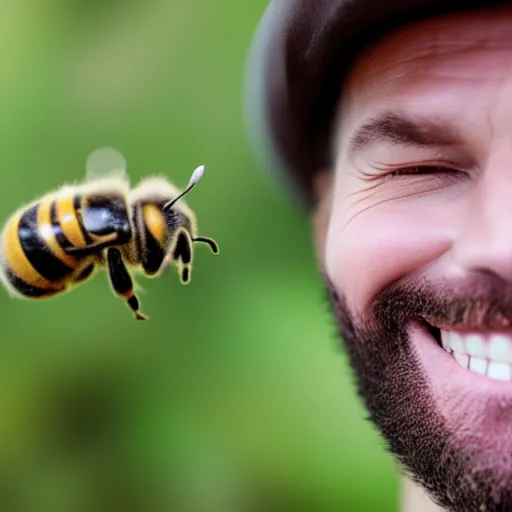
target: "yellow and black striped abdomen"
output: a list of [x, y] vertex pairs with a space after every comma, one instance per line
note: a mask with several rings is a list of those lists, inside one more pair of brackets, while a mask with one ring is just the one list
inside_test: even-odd
[[76, 210], [76, 200], [73, 196], [67, 198], [46, 198], [13, 216], [4, 230], [2, 253], [3, 257], [2, 268], [6, 282], [18, 293], [28, 298], [42, 298], [51, 296], [64, 291], [70, 278], [81, 264], [83, 260], [72, 256], [65, 250], [71, 247], [84, 247], [88, 242]]

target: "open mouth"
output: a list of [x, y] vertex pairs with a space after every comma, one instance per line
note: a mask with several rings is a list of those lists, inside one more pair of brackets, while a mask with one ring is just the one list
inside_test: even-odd
[[497, 332], [472, 332], [444, 329], [428, 324], [429, 331], [437, 342], [447, 353], [451, 355], [460, 366], [474, 373], [485, 376], [495, 380], [506, 381], [512, 381], [512, 330]]

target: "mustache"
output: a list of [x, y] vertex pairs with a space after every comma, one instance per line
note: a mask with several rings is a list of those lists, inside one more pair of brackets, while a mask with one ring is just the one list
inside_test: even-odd
[[371, 307], [371, 316], [379, 325], [395, 332], [411, 320], [419, 318], [438, 328], [445, 328], [473, 330], [497, 330], [509, 328], [512, 324], [512, 283], [495, 274], [476, 271], [461, 278], [432, 278], [426, 273], [409, 276], [384, 289], [373, 301]]

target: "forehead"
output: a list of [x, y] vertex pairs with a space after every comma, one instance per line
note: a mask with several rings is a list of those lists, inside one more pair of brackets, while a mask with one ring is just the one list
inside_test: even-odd
[[454, 89], [463, 97], [464, 91], [475, 95], [475, 88], [500, 85], [501, 89], [509, 87], [508, 93], [512, 94], [512, 7], [504, 7], [465, 12], [422, 21], [398, 29], [380, 40], [360, 56], [345, 83], [341, 105], [344, 118], [361, 118], [379, 108], [384, 108], [386, 103], [414, 104], [416, 108], [431, 109], [438, 100], [441, 107], [446, 108], [442, 101], [444, 92], [453, 102]]

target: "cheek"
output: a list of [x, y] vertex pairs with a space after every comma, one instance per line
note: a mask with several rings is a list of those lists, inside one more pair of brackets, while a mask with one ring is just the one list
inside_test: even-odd
[[[325, 264], [326, 272], [337, 288], [345, 297], [353, 313], [364, 313], [375, 296], [383, 289], [402, 277], [433, 263], [449, 250], [456, 234], [453, 224], [450, 220], [457, 217], [447, 204], [443, 209], [438, 205], [429, 207], [428, 201], [417, 200], [371, 207], [355, 215], [340, 208], [334, 208], [327, 234], [325, 249]], [[347, 224], [347, 218], [351, 219]]]

